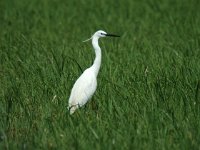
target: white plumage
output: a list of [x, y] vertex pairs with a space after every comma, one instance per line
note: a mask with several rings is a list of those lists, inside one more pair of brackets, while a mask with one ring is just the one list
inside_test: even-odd
[[98, 43], [98, 39], [101, 37], [110, 36], [120, 37], [119, 36], [111, 34], [107, 34], [107, 33], [101, 30], [95, 32], [93, 36], [89, 39], [85, 41], [92, 39], [92, 44], [95, 51], [96, 56], [93, 64], [91, 67], [86, 69], [83, 73], [77, 80], [74, 85], [71, 91], [70, 97], [69, 98], [68, 109], [70, 110], [70, 114], [73, 114], [77, 108], [78, 108], [86, 104], [87, 102], [92, 96], [96, 90], [97, 86], [97, 76], [100, 68], [101, 62], [101, 50]]

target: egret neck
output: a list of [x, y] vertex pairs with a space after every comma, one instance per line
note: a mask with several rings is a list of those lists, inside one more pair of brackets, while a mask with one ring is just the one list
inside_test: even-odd
[[101, 64], [101, 48], [99, 46], [98, 41], [99, 37], [95, 36], [92, 38], [92, 44], [95, 51], [95, 56], [96, 54], [95, 59], [92, 66], [91, 67], [94, 71], [94, 72], [97, 77]]

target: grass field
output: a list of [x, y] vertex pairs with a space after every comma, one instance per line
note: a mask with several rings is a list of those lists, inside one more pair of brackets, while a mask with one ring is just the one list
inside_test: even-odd
[[[123, 0], [98, 0], [51, 0], [0, 0], [0, 149], [80, 149], [89, 150], [100, 149], [104, 150], [111, 149], [151, 149], [171, 149], [200, 149], [200, 21], [199, 0]], [[82, 44], [82, 41], [90, 37], [95, 31], [100, 29], [122, 36], [118, 38], [100, 39], [100, 45], [102, 49], [102, 64], [98, 79], [98, 88], [91, 101], [72, 116], [67, 112], [67, 104], [71, 88], [84, 69], [91, 65], [95, 56], [90, 42]]]

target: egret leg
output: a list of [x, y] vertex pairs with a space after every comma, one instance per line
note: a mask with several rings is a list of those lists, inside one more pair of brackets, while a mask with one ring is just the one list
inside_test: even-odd
[[96, 110], [98, 110], [98, 106], [95, 100], [92, 100], [91, 104], [92, 102], [91, 107], [92, 105], [92, 110], [98, 111]]

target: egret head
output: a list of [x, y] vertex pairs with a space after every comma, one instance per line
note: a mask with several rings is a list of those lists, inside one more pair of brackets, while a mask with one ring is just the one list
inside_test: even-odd
[[98, 38], [102, 37], [106, 37], [107, 33], [105, 31], [101, 30], [100, 30], [96, 32], [95, 32], [93, 36], [100, 37]]
[[101, 37], [111, 36], [114, 37], [120, 37], [120, 36], [112, 34], [109, 34], [102, 30], [100, 30], [94, 33], [96, 34], [92, 35], [100, 38]]
[[89, 41], [90, 39], [94, 38], [98, 38], [110, 36], [115, 37], [120, 37], [120, 36], [112, 34], [109, 34], [102, 30], [98, 30], [100, 31], [95, 32], [93, 36], [91, 38], [84, 41], [83, 42]]

